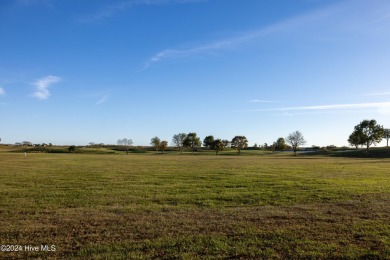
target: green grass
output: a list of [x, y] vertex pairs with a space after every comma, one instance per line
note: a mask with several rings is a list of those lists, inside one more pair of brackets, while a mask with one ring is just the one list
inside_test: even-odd
[[273, 154], [255, 151], [245, 151], [246, 156], [230, 156], [228, 150], [225, 155], [181, 156], [172, 152], [166, 155], [144, 154], [84, 154], [29, 153], [26, 159], [22, 153], [0, 152], [0, 244], [35, 245], [47, 244], [56, 246], [56, 252], [0, 252], [0, 257], [19, 258], [33, 257], [52, 258], [93, 258], [98, 259], [123, 258], [284, 258], [361, 258], [390, 259], [390, 159], [311, 156], [295, 157], [283, 154]]
[[319, 150], [311, 153], [305, 154], [308, 156], [318, 156], [320, 155], [325, 156], [340, 157], [361, 158], [390, 158], [390, 149], [387, 147], [381, 147], [379, 148], [373, 147], [369, 149], [369, 153], [367, 154], [365, 148], [353, 149], [344, 149], [340, 148], [331, 150]]

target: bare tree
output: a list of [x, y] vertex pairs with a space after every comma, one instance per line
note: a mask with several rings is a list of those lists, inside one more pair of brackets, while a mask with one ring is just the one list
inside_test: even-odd
[[300, 146], [305, 144], [306, 142], [306, 141], [303, 136], [301, 132], [297, 131], [294, 132], [289, 134], [286, 139], [287, 143], [289, 143], [291, 146], [294, 152], [294, 156], [296, 156], [296, 152], [299, 147]]
[[123, 139], [119, 139], [117, 140], [117, 144], [120, 145], [125, 146], [126, 153], [128, 154], [129, 150], [129, 148], [133, 143], [132, 139], [124, 138]]
[[173, 145], [179, 148], [182, 155], [183, 152], [184, 142], [184, 141], [187, 135], [188, 134], [182, 133], [178, 133], [180, 134], [175, 134], [172, 139], [172, 141]]
[[387, 145], [386, 145], [388, 148], [388, 145], [390, 137], [390, 129], [384, 129], [384, 136], [383, 134], [384, 139], [388, 140], [387, 141]]

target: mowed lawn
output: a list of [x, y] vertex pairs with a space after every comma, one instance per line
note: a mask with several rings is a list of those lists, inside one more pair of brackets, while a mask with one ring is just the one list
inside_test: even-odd
[[300, 258], [357, 258], [390, 259], [390, 159], [370, 159], [292, 156], [211, 156], [132, 154], [95, 155], [91, 154], [54, 154], [40, 153], [28, 154], [26, 159], [22, 153], [10, 153], [2, 152], [0, 158], [0, 245], [54, 245], [56, 250], [49, 252], [42, 251], [36, 252], [0, 252], [0, 258], [25, 258], [29, 257], [54, 258], [113, 259], [146, 258], [279, 258], [283, 259]]

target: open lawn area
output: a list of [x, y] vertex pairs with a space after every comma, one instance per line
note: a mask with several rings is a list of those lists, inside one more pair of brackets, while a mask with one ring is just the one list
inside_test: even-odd
[[[278, 258], [282, 259], [301, 258], [357, 258], [390, 259], [390, 159], [307, 156], [275, 155], [243, 156], [211, 155], [199, 156], [171, 154], [166, 155], [144, 154], [77, 154], [31, 153], [25, 158], [23, 153], [14, 153], [3, 151], [0, 155], [0, 245], [22, 245], [18, 252], [0, 251], [0, 258], [80, 258], [84, 259], [135, 258]], [[27, 250], [26, 245], [39, 247], [38, 251]], [[53, 251], [43, 251], [41, 245], [48, 245]]]

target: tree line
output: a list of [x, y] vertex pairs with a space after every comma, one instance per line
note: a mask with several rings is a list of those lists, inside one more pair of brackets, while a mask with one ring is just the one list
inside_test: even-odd
[[[215, 151], [216, 155], [217, 155], [227, 147], [236, 149], [238, 154], [240, 154], [242, 149], [248, 148], [248, 139], [244, 136], [235, 135], [231, 140], [216, 138], [212, 135], [206, 136], [202, 142], [195, 132], [187, 133], [179, 133], [172, 136], [172, 145], [178, 148], [182, 155], [184, 148], [191, 148], [192, 153], [202, 146], [211, 151]], [[349, 135], [348, 142], [349, 144], [357, 149], [361, 146], [365, 148], [367, 155], [370, 147], [386, 139], [387, 143], [386, 145], [388, 148], [390, 136], [390, 129], [387, 129], [378, 124], [376, 120], [372, 119], [373, 120], [364, 120], [355, 126], [353, 132]], [[292, 149], [295, 155], [300, 146], [304, 145], [306, 141], [300, 131], [294, 131], [285, 138], [281, 137], [276, 140], [273, 144], [269, 146], [265, 143], [263, 148], [268, 149], [282, 151], [286, 149]], [[162, 140], [157, 136], [152, 138], [150, 143], [157, 153], [160, 151], [164, 153], [168, 146], [168, 141]], [[129, 150], [133, 143], [132, 139], [128, 138], [125, 138], [117, 140], [117, 145], [123, 146], [128, 154]], [[71, 152], [74, 152], [76, 146], [71, 146], [67, 149]], [[24, 142], [19, 144], [22, 145], [32, 144], [31, 142]], [[91, 142], [90, 145], [104, 145]], [[41, 145], [33, 145], [36, 146], [47, 146], [45, 143]], [[254, 148], [259, 147], [255, 143]], [[50, 142], [49, 146], [53, 146]]]
[[[184, 148], [191, 148], [192, 154], [203, 145], [207, 149], [215, 151], [216, 155], [226, 147], [229, 147], [237, 149], [240, 155], [241, 150], [248, 146], [248, 139], [244, 136], [235, 136], [231, 141], [227, 140], [223, 140], [219, 138], [215, 139], [214, 136], [210, 135], [205, 137], [202, 144], [200, 137], [199, 138], [195, 132], [191, 132], [187, 134], [185, 133], [181, 133], [175, 134], [172, 138], [172, 144], [179, 149], [182, 155]], [[155, 149], [157, 154], [160, 149], [164, 154], [164, 151], [168, 145], [168, 141], [162, 141], [157, 137], [153, 137], [150, 143]]]
[[[215, 151], [216, 156], [227, 147], [234, 149], [236, 149], [238, 154], [241, 154], [241, 150], [242, 150], [248, 147], [248, 139], [244, 136], [239, 135], [235, 136], [230, 140], [218, 138], [216, 138], [212, 135], [207, 136], [203, 139], [203, 143], [195, 132], [191, 132], [187, 134], [185, 133], [180, 133], [173, 135], [172, 140], [172, 145], [180, 150], [180, 154], [182, 154], [185, 148], [190, 148], [193, 155], [196, 150], [202, 146], [211, 151]], [[298, 148], [306, 142], [301, 132], [295, 131], [287, 136], [286, 139], [280, 137], [274, 145], [276, 144], [278, 150], [282, 150], [288, 147], [285, 142], [287, 142], [293, 150], [295, 155]], [[161, 138], [156, 136], [151, 139], [150, 144], [155, 150], [158, 154], [160, 150], [163, 155], [168, 145], [168, 141], [159, 139]], [[117, 140], [117, 144], [125, 147], [127, 154], [129, 150], [129, 147], [133, 144], [133, 140], [126, 138]]]
[[[248, 148], [248, 139], [244, 136], [235, 135], [231, 140], [216, 138], [212, 135], [206, 136], [202, 142], [195, 132], [187, 133], [179, 133], [172, 136], [172, 145], [178, 148], [182, 155], [184, 148], [190, 148], [193, 155], [196, 150], [202, 146], [210, 150], [215, 151], [216, 155], [221, 151], [228, 147], [236, 149], [238, 154], [240, 154], [242, 149]], [[386, 129], [381, 125], [378, 124], [376, 120], [372, 119], [373, 120], [364, 120], [355, 126], [353, 131], [348, 138], [348, 143], [352, 146], [359, 148], [359, 146], [364, 146], [367, 153], [372, 145], [375, 145], [385, 139], [387, 140], [387, 147], [390, 139], [390, 129]], [[294, 131], [285, 138], [281, 137], [276, 140], [270, 147], [266, 143], [264, 148], [272, 148], [272, 150], [277, 150], [282, 151], [286, 149], [292, 149], [295, 156], [298, 149], [307, 142], [300, 131]], [[160, 151], [164, 153], [168, 146], [168, 141], [159, 139], [161, 138], [156, 136], [152, 138], [150, 143], [157, 153]], [[129, 148], [133, 143], [132, 139], [124, 138], [118, 140], [116, 144], [125, 146], [127, 154]]]

